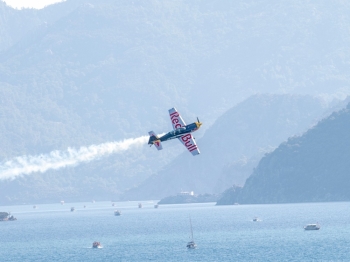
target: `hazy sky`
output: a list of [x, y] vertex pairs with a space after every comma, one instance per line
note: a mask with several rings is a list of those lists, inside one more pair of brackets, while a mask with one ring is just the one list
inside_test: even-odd
[[11, 6], [15, 8], [21, 9], [22, 8], [34, 8], [39, 9], [43, 8], [48, 5], [59, 2], [62, 2], [66, 0], [0, 0], [7, 3], [7, 5]]

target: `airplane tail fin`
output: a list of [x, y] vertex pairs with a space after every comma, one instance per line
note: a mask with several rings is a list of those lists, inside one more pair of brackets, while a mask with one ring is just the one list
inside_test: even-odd
[[150, 146], [154, 145], [155, 145], [155, 146], [158, 150], [162, 150], [163, 149], [162, 146], [161, 141], [160, 141], [158, 136], [152, 131], [150, 131], [149, 134], [150, 136], [148, 144], [152, 145]]

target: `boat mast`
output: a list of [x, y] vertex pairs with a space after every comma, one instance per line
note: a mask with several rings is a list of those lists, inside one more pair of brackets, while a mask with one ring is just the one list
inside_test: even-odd
[[193, 232], [191, 220], [191, 216], [190, 219], [190, 226], [191, 230], [192, 242], [194, 242], [193, 236]]

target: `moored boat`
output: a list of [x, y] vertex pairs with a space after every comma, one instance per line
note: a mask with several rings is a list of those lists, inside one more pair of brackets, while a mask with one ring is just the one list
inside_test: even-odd
[[191, 219], [190, 217], [190, 221], [191, 237], [191, 241], [187, 243], [186, 247], [189, 249], [195, 249], [197, 246], [194, 241], [193, 235], [193, 231], [192, 226]]
[[8, 217], [9, 222], [10, 221], [14, 221], [18, 219], [16, 218], [12, 215]]
[[197, 246], [194, 241], [189, 241], [191, 242], [188, 242], [186, 247], [189, 249], [195, 249]]
[[92, 248], [102, 248], [102, 244], [101, 246], [100, 242], [96, 241], [94, 243], [93, 241]]
[[115, 216], [120, 216], [121, 215], [121, 211], [119, 210], [115, 210], [114, 213]]
[[0, 212], [0, 221], [13, 221], [17, 220], [14, 216], [9, 213], [5, 212]]
[[307, 230], [319, 230], [320, 229], [320, 225], [318, 224], [309, 224], [305, 226], [304, 229]]

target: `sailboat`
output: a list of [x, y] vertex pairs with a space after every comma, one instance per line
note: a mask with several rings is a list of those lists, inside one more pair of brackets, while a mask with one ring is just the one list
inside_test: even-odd
[[189, 249], [195, 249], [197, 246], [194, 241], [193, 235], [193, 231], [192, 226], [191, 219], [190, 217], [190, 221], [191, 235], [191, 241], [187, 243], [187, 246], [185, 246]]

